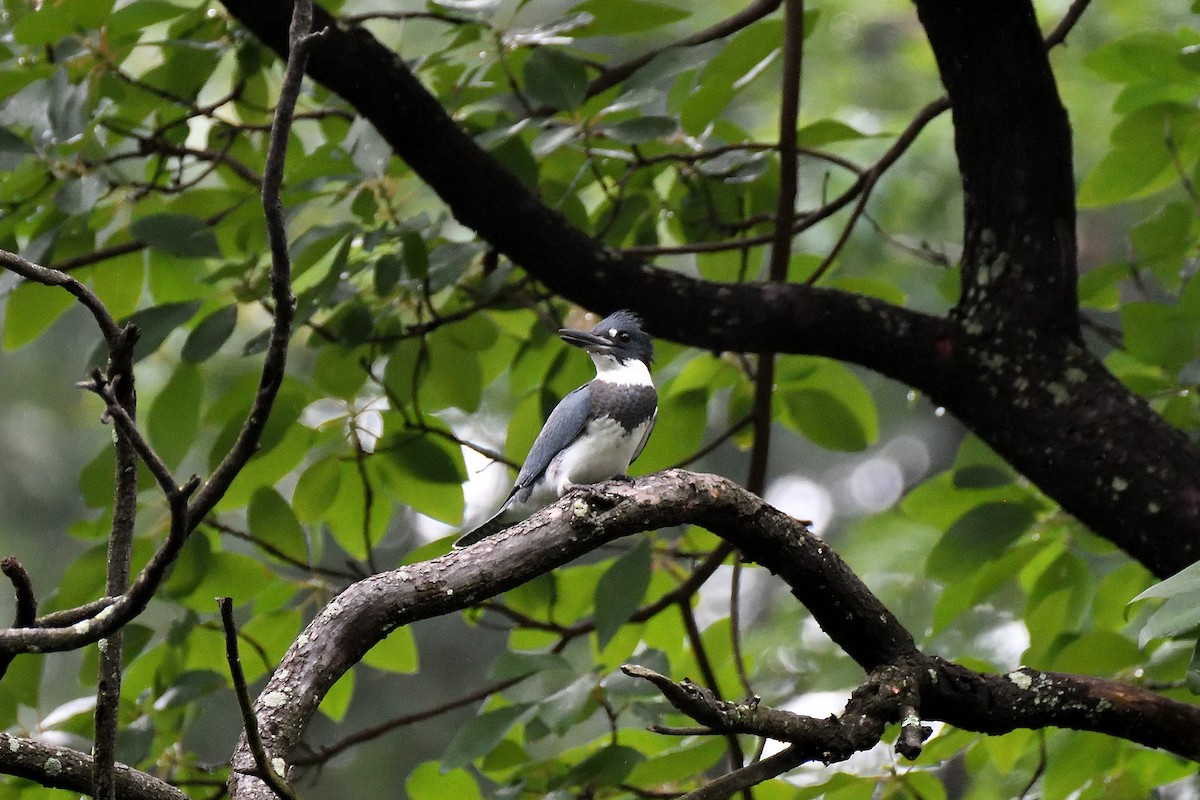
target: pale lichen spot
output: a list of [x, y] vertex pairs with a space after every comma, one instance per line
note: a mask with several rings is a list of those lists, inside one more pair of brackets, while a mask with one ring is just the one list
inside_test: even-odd
[[87, 620], [83, 620], [72, 625], [71, 629], [72, 633], [79, 635], [85, 635], [89, 633], [91, 629], [93, 620], [88, 619]]
[[288, 698], [286, 692], [274, 690], [263, 695], [262, 699], [262, 703], [269, 708], [280, 708], [288, 702]]
[[1013, 383], [1013, 388], [1019, 392], [1025, 392], [1029, 387], [1029, 380], [1023, 376], [1018, 376]]
[[1056, 382], [1051, 382], [1045, 385], [1046, 391], [1053, 397], [1053, 401], [1055, 406], [1067, 405], [1070, 401], [1071, 395], [1067, 388], [1061, 384]]
[[97, 643], [97, 648], [100, 653], [105, 653], [108, 648], [108, 639], [100, 639]]
[[1127, 481], [1119, 476], [1117, 476], [1112, 479], [1111, 485], [1114, 491], [1118, 493], [1125, 491], [1129, 485]]
[[413, 579], [411, 575], [404, 569], [400, 569], [396, 571], [397, 578], [403, 582], [411, 582]]
[[45, 772], [48, 776], [56, 776], [61, 774], [63, 767], [62, 763], [57, 757], [51, 757], [46, 760], [43, 767]]
[[15, 737], [10, 737], [8, 746], [10, 751], [16, 753], [21, 749], [21, 743], [19, 739]]
[[326, 609], [329, 615], [335, 615], [340, 614], [343, 609], [336, 597], [327, 604]]
[[1070, 367], [1065, 370], [1064, 376], [1069, 383], [1075, 383], [1077, 384], [1086, 382], [1087, 378], [1087, 373], [1083, 370], [1077, 367]]
[[576, 517], [585, 517], [590, 511], [588, 504], [584, 499], [576, 499], [572, 505], [572, 514]]
[[276, 774], [282, 777], [286, 776], [287, 766], [286, 762], [281, 757], [273, 757], [271, 761], [272, 767]]
[[1147, 504], [1147, 512], [1150, 514], [1157, 514], [1160, 512], [1161, 508], [1158, 503], [1152, 501]]
[[1033, 682], [1031, 677], [1025, 673], [1020, 671], [1015, 671], [1007, 673], [1005, 677], [1021, 689], [1028, 690], [1031, 688]]

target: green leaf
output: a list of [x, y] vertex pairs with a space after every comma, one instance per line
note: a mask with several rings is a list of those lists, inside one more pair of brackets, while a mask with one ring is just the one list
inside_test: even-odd
[[451, 742], [442, 758], [442, 768], [448, 770], [464, 766], [492, 751], [513, 726], [532, 715], [536, 707], [525, 705], [513, 705], [485, 712], [471, 719], [466, 725], [461, 727]]
[[819, 148], [829, 144], [846, 141], [853, 141], [880, 135], [867, 134], [846, 123], [832, 119], [822, 119], [801, 127], [796, 133], [796, 142], [799, 147], [810, 148]]
[[307, 468], [298, 480], [293, 497], [293, 509], [298, 520], [305, 523], [314, 523], [322, 518], [338, 494], [343, 473], [339, 460], [331, 455], [317, 461]]
[[594, 604], [596, 632], [600, 648], [604, 648], [620, 628], [640, 605], [650, 583], [651, 571], [651, 553], [649, 536], [643, 538], [629, 551], [613, 562], [612, 566], [602, 575], [596, 585]]
[[212, 312], [203, 318], [189, 334], [182, 348], [181, 357], [185, 362], [198, 363], [205, 361], [216, 353], [232, 334], [236, 326], [238, 315], [238, 308], [236, 304], [228, 304]]
[[408, 276], [415, 280], [423, 280], [429, 273], [429, 257], [425, 241], [421, 235], [412, 231], [405, 231], [402, 236], [402, 243], [404, 263]]
[[1170, 577], [1144, 590], [1131, 600], [1129, 604], [1152, 598], [1169, 598], [1183, 594], [1188, 594], [1200, 591], [1200, 562], [1192, 564]]
[[725, 753], [725, 747], [718, 738], [706, 737], [695, 743], [669, 749], [634, 766], [628, 777], [628, 783], [641, 786], [665, 784], [688, 780], [704, 773], [718, 762]]
[[25, 281], [8, 295], [4, 310], [3, 346], [7, 350], [14, 350], [34, 340], [54, 322], [73, 304], [74, 300], [64, 289]]
[[783, 423], [820, 445], [829, 449], [844, 451], [862, 450], [878, 438], [878, 420], [873, 398], [857, 376], [842, 364], [827, 359], [807, 357], [781, 359], [778, 369], [778, 389], [776, 396]]
[[1162, 366], [1173, 374], [1197, 356], [1197, 340], [1200, 335], [1200, 318], [1176, 305], [1162, 305], [1155, 303], [1131, 302], [1121, 306], [1121, 317], [1126, 348], [1136, 357], [1146, 363]]
[[418, 391], [423, 411], [433, 411], [454, 406], [470, 413], [478, 408], [482, 395], [482, 372], [478, 353], [463, 347], [451, 336], [440, 331], [438, 335], [430, 336], [427, 340], [424, 371]]
[[363, 347], [358, 349], [333, 345], [320, 348], [313, 366], [313, 380], [320, 389], [332, 396], [349, 400], [353, 400], [366, 381], [367, 371], [363, 363], [367, 356]]
[[526, 93], [535, 104], [562, 110], [572, 109], [582, 104], [585, 98], [588, 80], [584, 63], [561, 50], [543, 45], [533, 51], [523, 66], [523, 75]]
[[739, 90], [753, 81], [768, 60], [774, 59], [780, 52], [784, 38], [784, 23], [778, 19], [768, 19], [740, 31], [727, 39], [725, 45], [718, 50], [701, 72], [694, 89], [683, 101], [680, 119], [683, 128], [690, 134], [699, 135], [708, 125], [725, 111]]
[[866, 448], [872, 440], [858, 418], [850, 408], [844, 404], [839, 396], [820, 389], [803, 388], [789, 391], [782, 395], [783, 402], [794, 428], [816, 443], [827, 449], [845, 451], [857, 451]]
[[645, 761], [645, 755], [630, 747], [619, 745], [610, 745], [592, 754], [572, 768], [563, 779], [562, 786], [614, 786], [624, 780], [636, 766]]
[[134, 220], [130, 228], [132, 235], [152, 248], [180, 258], [216, 258], [221, 256], [216, 237], [204, 220], [189, 215], [164, 213], [151, 215]]
[[1153, 613], [1139, 634], [1139, 646], [1144, 647], [1151, 639], [1193, 635], [1200, 627], [1200, 588], [1172, 595]]
[[250, 532], [258, 539], [274, 548], [284, 555], [300, 563], [308, 563], [307, 537], [291, 508], [281, 495], [272, 487], [261, 487], [252, 494], [247, 513]]
[[930, 577], [945, 583], [950, 583], [972, 573], [1001, 554], [1028, 529], [1034, 520], [1034, 513], [1028, 506], [1015, 503], [987, 503], [969, 511], [953, 523], [931, 551], [926, 564], [926, 572]]
[[464, 506], [462, 484], [467, 480], [461, 450], [457, 445], [432, 436], [407, 436], [388, 442], [381, 450], [395, 469], [381, 473], [391, 490], [400, 501], [426, 515], [450, 524], [461, 523]]
[[672, 136], [678, 131], [678, 123], [674, 117], [647, 115], [604, 125], [600, 130], [606, 135], [624, 144], [643, 144], [647, 142]]
[[151, 443], [168, 465], [177, 466], [194, 444], [199, 425], [201, 403], [204, 391], [204, 384], [199, 372], [195, 367], [187, 363], [179, 363], [151, 405], [147, 419], [147, 429]]
[[404, 626], [395, 629], [383, 640], [370, 649], [363, 659], [363, 663], [380, 670], [396, 673], [415, 673], [418, 669], [418, 652], [411, 628]]
[[688, 18], [692, 14], [691, 10], [640, 0], [588, 0], [571, 8], [571, 11], [591, 14], [595, 19], [586, 27], [586, 33], [591, 36], [621, 36], [660, 28]]
[[[139, 361], [156, 352], [170, 334], [179, 329], [191, 319], [201, 305], [199, 301], [165, 304], [143, 309], [134, 313], [125, 321], [137, 325], [141, 333], [134, 348], [134, 362]], [[93, 355], [93, 363], [100, 363], [98, 353]]]
[[321, 700], [318, 710], [335, 722], [341, 722], [344, 718], [353, 696], [355, 684], [355, 671], [351, 669], [345, 672], [330, 689]]
[[447, 800], [451, 797], [455, 800], [482, 800], [482, 795], [475, 780], [469, 772], [461, 768], [444, 771], [437, 762], [429, 761], [421, 764], [410, 774], [405, 784], [406, 793], [408, 800]]
[[1186, 684], [1190, 692], [1194, 694], [1200, 694], [1200, 640], [1198, 640], [1194, 648], [1186, 673]]

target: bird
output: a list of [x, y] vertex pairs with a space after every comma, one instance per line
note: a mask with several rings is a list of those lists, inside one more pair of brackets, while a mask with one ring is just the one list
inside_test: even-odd
[[558, 335], [566, 342], [586, 351], [596, 367], [596, 377], [564, 397], [550, 414], [532, 446], [513, 487], [497, 513], [454, 543], [454, 549], [464, 548], [513, 525], [561, 497], [573, 487], [625, 476], [629, 466], [643, 451], [657, 418], [657, 394], [649, 371], [653, 356], [653, 339], [643, 330], [641, 318], [630, 310], [619, 310], [601, 320], [589, 331], [562, 328]]

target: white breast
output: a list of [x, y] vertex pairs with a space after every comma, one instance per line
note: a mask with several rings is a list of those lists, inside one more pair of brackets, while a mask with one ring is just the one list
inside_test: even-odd
[[588, 423], [585, 433], [551, 461], [546, 473], [547, 483], [560, 496], [576, 485], [592, 484], [625, 474], [650, 422], [636, 426], [632, 431], [627, 431], [617, 422], [609, 417]]

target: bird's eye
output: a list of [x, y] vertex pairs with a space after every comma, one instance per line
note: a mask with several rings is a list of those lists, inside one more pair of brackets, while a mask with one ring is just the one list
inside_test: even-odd
[[617, 337], [619, 341], [623, 343], [627, 343], [630, 341], [631, 337], [629, 333], [624, 331], [619, 332]]

